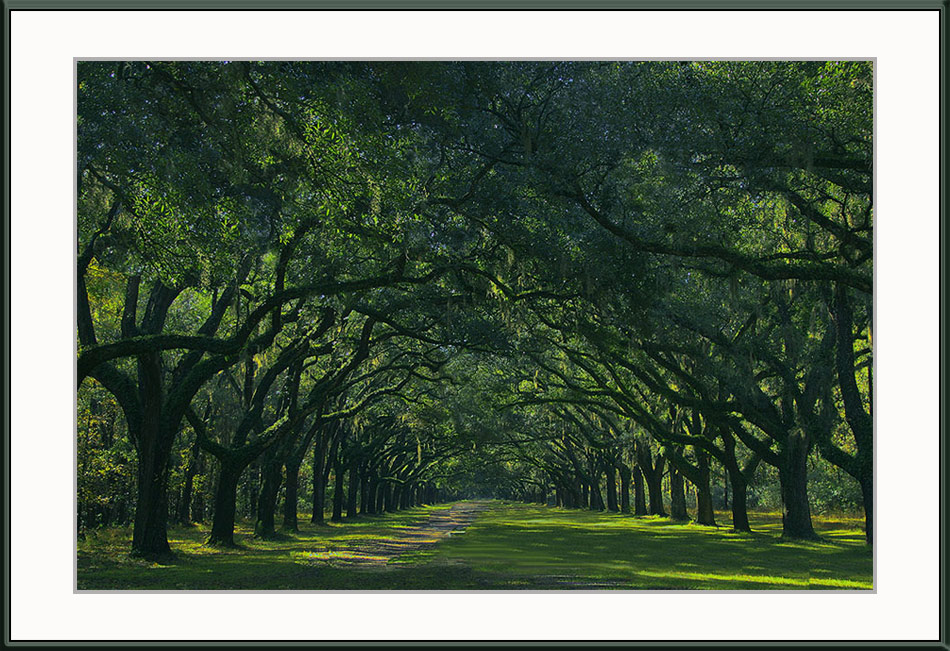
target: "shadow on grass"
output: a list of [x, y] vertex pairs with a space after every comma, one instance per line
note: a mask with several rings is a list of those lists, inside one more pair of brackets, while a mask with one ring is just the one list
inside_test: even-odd
[[871, 589], [872, 551], [864, 543], [859, 521], [847, 518], [814, 519], [821, 541], [810, 542], [781, 540], [781, 514], [750, 514], [753, 533], [732, 533], [727, 514], [717, 514], [721, 527], [679, 523], [656, 516], [641, 517], [496, 502], [473, 523], [463, 535], [446, 537], [440, 544], [402, 554], [379, 567], [342, 567], [332, 562], [354, 549], [376, 547], [392, 542], [401, 530], [424, 521], [435, 507], [423, 507], [393, 514], [364, 516], [342, 522], [319, 525], [303, 522], [298, 533], [283, 533], [281, 540], [262, 540], [253, 536], [252, 523], [240, 522], [235, 533], [236, 548], [219, 549], [206, 546], [207, 526], [173, 527], [168, 533], [176, 557], [165, 565], [128, 557], [131, 530], [123, 529], [94, 532], [78, 544], [78, 589], [316, 590], [621, 589]]

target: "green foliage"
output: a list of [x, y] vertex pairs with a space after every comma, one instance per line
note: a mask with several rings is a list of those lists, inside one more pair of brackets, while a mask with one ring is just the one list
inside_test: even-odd
[[[424, 490], [601, 508], [633, 471], [649, 475], [673, 466], [697, 494], [708, 495], [711, 475], [751, 488], [750, 502], [818, 513], [867, 509], [858, 491], [871, 489], [873, 365], [872, 65], [868, 62], [79, 62], [78, 71], [79, 451], [81, 528], [128, 521], [143, 495], [132, 495], [138, 458], [162, 471], [138, 487], [166, 487], [170, 520], [222, 518], [210, 510], [223, 468], [239, 467], [236, 514], [259, 517], [291, 495], [283, 470], [296, 469], [298, 505], [312, 505], [325, 488], [328, 500], [378, 498], [393, 510]], [[809, 474], [795, 507], [787, 486], [805, 461]], [[111, 422], [124, 422], [106, 444], [96, 437]]]

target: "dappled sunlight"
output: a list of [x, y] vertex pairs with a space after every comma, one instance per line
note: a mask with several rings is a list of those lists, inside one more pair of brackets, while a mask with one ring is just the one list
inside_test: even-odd
[[[475, 519], [449, 516], [446, 506], [393, 515], [393, 520], [361, 521], [335, 528], [301, 524], [301, 531], [278, 541], [253, 538], [247, 525], [240, 526], [235, 549], [205, 546], [206, 526], [176, 530], [172, 539], [176, 557], [162, 565], [128, 557], [126, 531], [107, 531], [81, 542], [79, 550], [79, 586], [84, 589], [123, 587], [150, 589], [696, 589], [711, 590], [760, 589], [871, 589], [872, 554], [859, 531], [845, 529], [840, 518], [828, 523], [815, 518], [821, 541], [790, 541], [781, 539], [781, 528], [769, 529], [776, 516], [753, 514], [754, 534], [734, 534], [726, 528], [675, 522], [658, 516], [640, 517], [492, 501]], [[465, 536], [452, 529], [466, 520]]]

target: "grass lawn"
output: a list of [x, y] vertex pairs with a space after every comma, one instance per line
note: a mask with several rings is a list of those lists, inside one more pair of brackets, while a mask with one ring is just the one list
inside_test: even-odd
[[78, 544], [78, 589], [251, 589], [335, 590], [546, 589], [872, 589], [872, 552], [864, 543], [860, 518], [814, 518], [822, 542], [789, 542], [780, 540], [781, 519], [779, 514], [750, 514], [753, 535], [728, 533], [729, 514], [717, 513], [721, 528], [672, 523], [669, 519], [571, 510], [495, 501], [463, 534], [447, 537], [440, 544], [399, 556], [384, 567], [347, 566], [347, 557], [363, 546], [378, 545], [425, 520], [438, 506], [420, 507], [384, 516], [362, 516], [351, 522], [318, 526], [302, 522], [300, 533], [269, 542], [252, 538], [250, 523], [240, 523], [237, 530], [238, 549], [217, 549], [204, 546], [208, 526], [171, 529], [168, 536], [178, 559], [161, 565], [128, 557], [131, 533], [130, 529], [111, 529], [92, 534]]

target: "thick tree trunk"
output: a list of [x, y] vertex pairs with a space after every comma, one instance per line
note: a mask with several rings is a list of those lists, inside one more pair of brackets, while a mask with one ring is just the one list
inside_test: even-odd
[[300, 463], [295, 460], [289, 461], [285, 464], [285, 496], [283, 512], [283, 521], [282, 528], [288, 531], [295, 532], [299, 531], [297, 512], [298, 504], [298, 495]]
[[818, 538], [812, 526], [807, 490], [807, 457], [809, 445], [806, 436], [800, 432], [790, 432], [782, 456], [782, 463], [778, 469], [783, 507], [783, 538], [792, 539], [814, 540]]
[[261, 465], [261, 486], [259, 491], [257, 509], [257, 518], [255, 524], [255, 535], [262, 538], [272, 538], [275, 534], [275, 515], [280, 485], [281, 463], [275, 458], [271, 458], [264, 461]]
[[161, 452], [139, 454], [137, 489], [137, 498], [133, 532], [132, 552], [133, 556], [154, 557], [169, 555], [171, 550], [167, 540], [167, 520], [168, 514], [167, 493], [168, 455]]
[[215, 493], [214, 508], [212, 527], [207, 544], [215, 546], [234, 546], [234, 531], [238, 485], [244, 467], [237, 464], [222, 462]]
[[364, 484], [364, 490], [366, 491], [364, 513], [373, 514], [377, 514], [377, 485], [378, 483], [375, 476], [371, 476], [366, 484]]
[[618, 512], [619, 510], [617, 497], [616, 476], [616, 467], [612, 464], [608, 464], [606, 468], [606, 484], [607, 510], [611, 512]]
[[685, 499], [684, 482], [682, 476], [671, 463], [669, 469], [671, 506], [670, 515], [673, 520], [684, 521], [689, 519]]
[[747, 485], [745, 479], [741, 477], [737, 480], [733, 474], [732, 479], [733, 494], [732, 505], [733, 531], [738, 532], [751, 532], [747, 511], [746, 503], [747, 495]]
[[589, 509], [593, 511], [604, 511], [604, 506], [600, 488], [598, 472], [591, 473]]
[[637, 442], [636, 447], [637, 463], [645, 478], [649, 495], [649, 511], [651, 515], [665, 516], [666, 514], [663, 502], [662, 481], [665, 460], [662, 455], [657, 455], [654, 462], [653, 456], [647, 444]]
[[711, 491], [707, 485], [705, 491], [700, 485], [696, 485], [697, 515], [696, 519], [697, 523], [710, 526], [716, 526], [714, 509]]
[[623, 513], [630, 513], [630, 486], [631, 476], [630, 469], [625, 465], [621, 465], [619, 470], [620, 480], [620, 511]]
[[[739, 466], [735, 453], [735, 440], [731, 431], [725, 427], [719, 430], [723, 443], [723, 448], [726, 454], [725, 460], [726, 464], [725, 469], [728, 474], [728, 483], [724, 482], [724, 494], [728, 495], [728, 489], [731, 484], [733, 492], [732, 507], [733, 532], [751, 532], [747, 511], [747, 489], [748, 483], [747, 476]], [[750, 473], [754, 470], [755, 462], [749, 468]], [[728, 503], [728, 499], [724, 500]]]
[[133, 530], [132, 556], [157, 557], [171, 555], [171, 550], [167, 538], [168, 503], [167, 496], [170, 453], [176, 432], [161, 426], [163, 393], [161, 379], [161, 359], [156, 353], [140, 357], [138, 363], [140, 393], [142, 405], [142, 421], [135, 434], [138, 456], [137, 499]]
[[666, 516], [666, 512], [664, 507], [662, 486], [663, 466], [662, 457], [657, 460], [657, 466], [655, 470], [648, 470], [643, 468], [649, 496], [649, 513], [652, 515]]
[[[145, 424], [136, 434], [138, 453], [137, 497], [133, 530], [132, 555], [148, 558], [166, 556], [172, 553], [167, 540], [167, 527], [168, 513], [167, 490], [170, 455], [174, 434], [162, 430], [157, 422]], [[158, 395], [154, 400], [161, 400]]]

